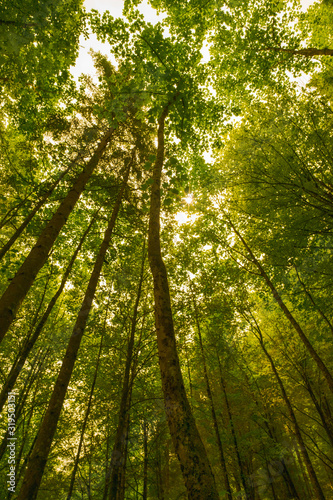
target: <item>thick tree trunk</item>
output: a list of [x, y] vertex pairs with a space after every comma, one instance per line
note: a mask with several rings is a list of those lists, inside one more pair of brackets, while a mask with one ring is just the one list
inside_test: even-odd
[[309, 456], [300, 430], [297, 422], [296, 417], [291, 404], [284, 387], [282, 380], [279, 375], [272, 358], [268, 352], [263, 341], [262, 335], [257, 325], [258, 339], [261, 347], [270, 364], [279, 386], [282, 394], [283, 399], [287, 407], [290, 419], [293, 425], [294, 430], [297, 442], [300, 448], [300, 451], [306, 467], [314, 493], [316, 500], [325, 500], [325, 497], [312, 464]]
[[94, 154], [83, 171], [77, 178], [68, 194], [64, 199], [55, 213], [40, 235], [36, 243], [23, 263], [0, 300], [0, 342], [8, 330], [15, 317], [17, 311], [33, 283], [35, 278], [47, 259], [49, 252], [61, 230], [75, 206], [87, 183], [98, 163], [112, 136], [113, 129], [110, 129], [104, 136], [100, 142]]
[[49, 189], [41, 198], [36, 204], [33, 209], [14, 233], [5, 245], [1, 248], [0, 253], [0, 261], [4, 257], [6, 253], [16, 241], [24, 230], [28, 225], [38, 211], [46, 202], [54, 190], [62, 179], [70, 169], [72, 165], [71, 165], [63, 172], [62, 172], [58, 179], [53, 183]]
[[203, 366], [204, 377], [206, 385], [206, 390], [210, 405], [211, 412], [215, 434], [219, 452], [220, 459], [220, 463], [222, 472], [224, 488], [227, 494], [226, 499], [231, 500], [232, 498], [232, 494], [230, 486], [224, 453], [217, 420], [216, 413], [211, 390], [208, 374], [205, 355], [204, 350], [202, 339], [201, 331], [198, 314], [197, 306], [194, 295], [192, 296], [193, 304], [194, 305], [195, 319], [198, 333], [200, 349], [202, 358]]
[[246, 249], [249, 254], [251, 262], [255, 265], [271, 291], [274, 298], [282, 310], [285, 316], [290, 322], [299, 336], [302, 342], [315, 362], [318, 368], [325, 378], [330, 389], [333, 394], [333, 378], [325, 364], [312, 345], [304, 332], [283, 301], [269, 277], [253, 253], [251, 249], [245, 240], [241, 235], [229, 218], [228, 221], [234, 231]]
[[83, 235], [66, 269], [59, 287], [57, 291], [49, 303], [32, 336], [27, 339], [19, 356], [12, 367], [0, 394], [0, 412], [1, 412], [7, 397], [8, 392], [10, 392], [14, 386], [17, 379], [26, 361], [28, 356], [35, 344], [41, 332], [57, 301], [63, 290], [71, 271], [77, 256], [81, 249], [86, 237], [90, 230], [96, 218], [94, 217]]
[[125, 177], [117, 197], [108, 226], [105, 232], [95, 263], [79, 313], [71, 335], [63, 361], [47, 410], [40, 428], [34, 448], [32, 452], [22, 486], [18, 496], [18, 500], [35, 500], [37, 494], [53, 439], [66, 393], [85, 328], [96, 290], [106, 253], [108, 249], [123, 195], [127, 183], [130, 170], [133, 159], [131, 159], [127, 167]]
[[128, 417], [131, 400], [131, 396], [133, 381], [133, 377], [131, 377], [131, 369], [133, 358], [133, 353], [138, 311], [141, 295], [144, 274], [145, 252], [145, 245], [144, 243], [139, 283], [131, 323], [131, 329], [128, 343], [124, 377], [122, 389], [120, 407], [118, 417], [118, 424], [116, 433], [116, 437], [111, 457], [110, 470], [109, 468], [110, 485], [109, 500], [119, 500], [119, 492], [121, 484], [121, 478], [124, 471], [124, 462], [125, 458], [124, 453], [128, 430], [126, 424]]
[[158, 139], [157, 154], [153, 174], [153, 183], [151, 189], [151, 198], [149, 228], [148, 253], [149, 261], [154, 283], [155, 320], [161, 377], [167, 419], [176, 454], [179, 460], [188, 495], [189, 500], [218, 500], [218, 495], [213, 475], [204, 446], [200, 437], [186, 394], [182, 377], [177, 350], [173, 322], [167, 274], [161, 254], [160, 235], [160, 193], [161, 175], [164, 158], [164, 130], [165, 120], [170, 106], [176, 97], [166, 105], [158, 121]]

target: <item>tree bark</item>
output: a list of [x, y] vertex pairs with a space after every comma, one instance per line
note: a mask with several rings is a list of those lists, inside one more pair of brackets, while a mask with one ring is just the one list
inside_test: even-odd
[[332, 393], [333, 393], [333, 378], [325, 364], [312, 345], [304, 332], [283, 301], [269, 277], [253, 253], [250, 247], [231, 221], [229, 218], [228, 221], [234, 231], [246, 249], [250, 256], [250, 260], [256, 267], [270, 289], [274, 298], [282, 310], [285, 316], [290, 322], [299, 336], [302, 342], [315, 362], [318, 368], [325, 378]]
[[108, 249], [123, 195], [128, 179], [133, 159], [132, 157], [128, 164], [123, 182], [118, 194], [109, 223], [104, 235], [87, 288], [72, 334], [69, 340], [67, 348], [59, 374], [45, 415], [38, 433], [35, 445], [31, 455], [27, 469], [19, 495], [17, 500], [35, 500], [36, 498], [53, 439], [66, 393], [85, 328], [96, 290], [106, 253]]
[[40, 235], [36, 243], [23, 263], [0, 300], [0, 342], [1, 342], [15, 317], [17, 311], [34, 281], [35, 277], [46, 261], [50, 250], [62, 228], [65, 224], [70, 214], [74, 208], [88, 181], [97, 165], [112, 136], [113, 130], [111, 128], [104, 136], [100, 142], [94, 154], [74, 183], [71, 189]]
[[169, 108], [176, 99], [177, 95], [165, 106], [158, 121], [158, 142], [156, 159], [152, 177], [148, 248], [148, 256], [154, 284], [154, 299], [155, 321], [160, 368], [166, 415], [170, 432], [176, 453], [179, 460], [189, 500], [218, 500], [218, 495], [213, 475], [204, 446], [200, 437], [186, 394], [182, 377], [177, 350], [173, 322], [167, 274], [161, 253], [160, 234], [160, 193], [161, 175], [164, 158], [164, 127]]
[[19, 356], [12, 367], [0, 394], [0, 412], [1, 412], [7, 397], [8, 392], [10, 392], [14, 386], [17, 379], [25, 363], [28, 356], [35, 344], [40, 334], [58, 299], [61, 294], [69, 276], [77, 256], [80, 251], [86, 237], [90, 230], [95, 220], [95, 216], [81, 238], [78, 246], [74, 252], [72, 257], [66, 269], [59, 287], [57, 291], [49, 303], [32, 336], [27, 339]]

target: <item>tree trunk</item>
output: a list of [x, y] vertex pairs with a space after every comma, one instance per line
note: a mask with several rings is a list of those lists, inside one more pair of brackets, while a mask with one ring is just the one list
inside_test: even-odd
[[66, 196], [55, 213], [42, 232], [36, 243], [23, 263], [0, 300], [0, 342], [1, 342], [15, 317], [16, 313], [34, 281], [35, 277], [46, 261], [51, 248], [61, 230], [75, 206], [88, 181], [97, 165], [112, 136], [113, 129], [110, 129], [104, 136], [100, 142], [94, 154], [74, 183], [71, 189]]
[[218, 495], [213, 475], [204, 446], [200, 437], [186, 394], [182, 377], [177, 350], [173, 322], [167, 274], [161, 254], [160, 235], [160, 193], [161, 175], [164, 158], [164, 129], [165, 121], [170, 105], [176, 100], [178, 93], [173, 100], [166, 105], [158, 121], [158, 142], [156, 159], [152, 178], [148, 249], [149, 261], [154, 283], [155, 320], [162, 385], [167, 419], [176, 454], [180, 462], [189, 500], [218, 500]]
[[53, 309], [53, 308], [62, 292], [77, 256], [80, 251], [85, 239], [91, 228], [91, 227], [95, 220], [96, 214], [95, 215], [81, 238], [80, 242], [71, 259], [66, 269], [59, 287], [57, 291], [49, 303], [32, 336], [27, 339], [19, 356], [13, 365], [6, 380], [0, 395], [0, 412], [1, 412], [7, 396], [8, 392], [10, 392], [14, 386], [17, 379], [25, 363], [28, 356], [35, 344], [45, 324]]
[[321, 358], [313, 347], [306, 335], [285, 304], [282, 300], [276, 289], [258, 260], [256, 258], [246, 241], [232, 223], [229, 218], [228, 221], [236, 234], [246, 249], [250, 256], [250, 260], [257, 268], [271, 291], [274, 298], [282, 310], [286, 317], [290, 322], [299, 336], [302, 342], [315, 362], [318, 368], [325, 378], [332, 393], [333, 393], [333, 378], [331, 374], [324, 363]]
[[6, 253], [11, 247], [19, 237], [24, 230], [26, 228], [37, 212], [45, 203], [48, 199], [54, 190], [62, 179], [70, 169], [72, 164], [63, 172], [62, 172], [58, 179], [53, 183], [49, 189], [41, 198], [37, 203], [33, 209], [14, 233], [5, 245], [1, 248], [0, 253], [0, 261], [4, 257]]
[[67, 496], [67, 500], [70, 500], [72, 496], [75, 480], [79, 462], [81, 450], [85, 433], [86, 426], [89, 418], [93, 395], [95, 387], [98, 372], [103, 340], [103, 335], [102, 333], [98, 354], [93, 379], [91, 387], [87, 406], [83, 423], [80, 436], [79, 444], [76, 455], [70, 483], [69, 490]]
[[203, 345], [200, 325], [198, 315], [197, 305], [194, 297], [192, 294], [193, 306], [194, 304], [195, 319], [198, 333], [200, 349], [202, 358], [203, 366], [204, 377], [206, 385], [206, 390], [210, 405], [211, 412], [215, 434], [219, 452], [220, 459], [220, 463], [222, 471], [224, 488], [227, 494], [227, 499], [230, 500], [232, 499], [232, 494], [230, 486], [222, 444], [217, 420], [216, 413], [211, 390], [208, 374], [205, 355]]
[[223, 392], [225, 400], [231, 431], [239, 469], [241, 478], [241, 482], [246, 496], [249, 500], [253, 497], [252, 493], [246, 482], [246, 479], [244, 471], [243, 465], [240, 454], [233, 419], [230, 407], [226, 389], [224, 378], [222, 372], [222, 368], [220, 358], [217, 352], [218, 366], [219, 364], [220, 379]]
[[63, 361], [47, 410], [40, 428], [34, 448], [32, 452], [22, 486], [18, 496], [18, 500], [35, 500], [37, 494], [53, 439], [57, 426], [58, 421], [74, 366], [96, 290], [106, 253], [110, 242], [123, 195], [127, 183], [130, 170], [133, 159], [131, 159], [128, 164], [123, 182], [118, 194], [109, 223], [104, 235], [87, 288], [72, 334], [69, 340], [66, 352]]
[[310, 381], [305, 373], [303, 374], [302, 374], [306, 387], [313, 402], [320, 417], [323, 426], [330, 441], [332, 447], [333, 449], [333, 425], [332, 418], [329, 418], [329, 417], [322, 408], [314, 392]]
[[109, 500], [119, 500], [119, 491], [121, 483], [121, 478], [124, 467], [124, 458], [125, 445], [127, 437], [127, 428], [126, 423], [128, 416], [131, 399], [133, 380], [130, 376], [133, 357], [133, 353], [136, 327], [137, 321], [138, 309], [140, 301], [144, 274], [145, 252], [145, 245], [144, 243], [139, 283], [131, 323], [131, 329], [128, 344], [123, 384], [122, 388], [121, 399], [118, 417], [118, 422], [115, 441], [112, 452], [109, 472], [110, 484]]
[[148, 476], [148, 425], [146, 421], [147, 420], [144, 420], [143, 427], [143, 444], [144, 452], [143, 483], [143, 491], [142, 496], [143, 500], [147, 500], [147, 496]]
[[282, 380], [279, 375], [272, 358], [268, 352], [263, 341], [262, 335], [257, 324], [256, 330], [258, 331], [258, 338], [260, 345], [268, 360], [270, 364], [279, 386], [282, 394], [283, 399], [287, 407], [290, 419], [292, 421], [297, 442], [300, 448], [301, 454], [305, 464], [312, 485], [316, 500], [325, 500], [325, 497], [313, 467], [304, 442], [297, 422], [296, 417], [291, 404], [284, 387]]

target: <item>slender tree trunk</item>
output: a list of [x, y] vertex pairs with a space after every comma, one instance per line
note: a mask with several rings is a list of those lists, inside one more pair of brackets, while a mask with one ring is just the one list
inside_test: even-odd
[[[109, 487], [109, 457], [110, 443], [111, 435], [110, 430], [108, 425], [108, 430], [106, 448], [105, 469], [104, 473], [105, 479], [102, 500], [107, 500], [108, 493]], [[109, 421], [109, 417], [107, 413], [107, 421]]]
[[118, 194], [109, 223], [104, 235], [87, 288], [72, 334], [69, 340], [66, 352], [63, 361], [47, 410], [40, 428], [34, 448], [32, 452], [22, 486], [18, 496], [18, 500], [35, 500], [37, 494], [53, 439], [57, 426], [58, 421], [74, 366], [96, 290], [106, 253], [108, 249], [123, 195], [128, 179], [133, 159], [132, 157], [128, 164], [123, 182]]
[[154, 167], [151, 191], [148, 250], [149, 261], [154, 283], [155, 319], [160, 368], [166, 415], [175, 450], [179, 460], [188, 495], [189, 500], [218, 500], [218, 495], [213, 475], [204, 446], [200, 437], [186, 394], [182, 377], [177, 350], [173, 322], [167, 274], [161, 254], [160, 233], [160, 193], [161, 175], [164, 158], [164, 129], [165, 121], [170, 105], [177, 99], [177, 93], [173, 100], [166, 105], [158, 121], [158, 142], [156, 160]]
[[[126, 472], [126, 468], [128, 449], [129, 434], [130, 424], [130, 412], [128, 411], [126, 415], [125, 431], [124, 438], [123, 456], [122, 467], [120, 473], [119, 488], [119, 492], [117, 500], [124, 500], [125, 498], [125, 486]], [[129, 399], [129, 403], [130, 405], [131, 397], [131, 393], [132, 387], [131, 385]]]
[[228, 220], [232, 228], [246, 249], [250, 256], [250, 260], [257, 268], [271, 291], [274, 298], [282, 310], [286, 317], [290, 322], [299, 336], [302, 342], [315, 362], [318, 368], [325, 378], [332, 393], [333, 393], [333, 378], [327, 367], [310, 342], [306, 335], [281, 298], [276, 289], [258, 260], [256, 258], [251, 249], [245, 240], [241, 235], [229, 218]]
[[143, 491], [142, 496], [143, 500], [147, 500], [147, 496], [148, 476], [148, 425], [146, 421], [147, 420], [144, 420], [143, 427], [143, 445], [144, 453], [143, 474]]
[[217, 352], [218, 363], [219, 367], [220, 379], [225, 401], [229, 420], [230, 424], [231, 431], [239, 469], [240, 473], [241, 481], [246, 497], [246, 498], [251, 499], [253, 498], [252, 492], [250, 490], [246, 481], [243, 465], [240, 454], [233, 419], [230, 407], [225, 384], [224, 378], [222, 372], [222, 368], [220, 358]]
[[98, 354], [93, 379], [90, 391], [89, 396], [88, 402], [82, 427], [80, 437], [79, 444], [76, 455], [70, 483], [69, 490], [67, 496], [67, 500], [70, 500], [72, 496], [75, 480], [79, 462], [81, 450], [84, 438], [86, 428], [88, 420], [90, 413], [92, 402], [96, 381], [99, 368], [100, 357], [102, 349], [103, 337], [102, 333]]
[[115, 443], [112, 452], [109, 472], [110, 480], [109, 500], [119, 500], [119, 491], [124, 462], [124, 452], [127, 433], [126, 422], [128, 416], [131, 398], [133, 379], [131, 381], [131, 369], [133, 357], [133, 353], [138, 311], [141, 296], [144, 274], [145, 252], [145, 245], [144, 243], [140, 275], [131, 324], [131, 329], [128, 344], [123, 384], [122, 389]]
[[307, 471], [312, 485], [316, 500], [325, 500], [325, 497], [310, 459], [297, 422], [296, 417], [291, 404], [284, 387], [282, 380], [279, 375], [272, 358], [268, 352], [263, 341], [262, 335], [257, 324], [256, 329], [258, 333], [257, 337], [259, 341], [260, 345], [268, 360], [270, 364], [279, 386], [282, 394], [283, 399], [287, 407], [290, 419], [292, 421], [297, 442], [300, 448], [302, 457], [306, 466]]
[[311, 383], [306, 374], [303, 374], [303, 379], [305, 383], [306, 387], [313, 402], [320, 417], [323, 426], [330, 441], [332, 447], [333, 449], [333, 423], [331, 418], [327, 418], [327, 416], [321, 407], [320, 403], [317, 398], [313, 390]]
[[[250, 383], [246, 374], [245, 376], [252, 394], [253, 399], [257, 407], [259, 412], [262, 413], [261, 408], [263, 408], [264, 424], [265, 430], [268, 435], [272, 440], [274, 444], [279, 446], [280, 444], [276, 436], [276, 433], [273, 426], [268, 424], [272, 423], [272, 418], [264, 404], [264, 399], [260, 391], [260, 389], [256, 381], [255, 382], [261, 402], [261, 406], [251, 388]], [[294, 484], [288, 470], [287, 465], [283, 457], [281, 460], [282, 467], [283, 465], [282, 474], [288, 490], [292, 493], [290, 498], [298, 500], [299, 498]], [[247, 368], [250, 372], [253, 377], [253, 375], [248, 365]], [[246, 363], [246, 360], [243, 361]]]
[[32, 211], [28, 215], [23, 222], [17, 229], [5, 245], [1, 248], [0, 253], [0, 260], [4, 257], [6, 253], [16, 241], [24, 230], [26, 228], [37, 212], [46, 202], [54, 190], [66, 174], [70, 169], [72, 164], [63, 172], [62, 172], [58, 179], [53, 183], [49, 189], [41, 198], [36, 204]]
[[55, 213], [42, 232], [36, 243], [23, 263], [0, 300], [0, 340], [1, 342], [15, 317], [16, 313], [34, 281], [35, 277], [46, 261], [50, 250], [76, 204], [88, 181], [97, 165], [111, 138], [114, 129], [110, 129], [104, 136], [100, 142], [94, 154], [74, 183], [71, 189], [66, 196]]
[[200, 349], [202, 358], [203, 366], [204, 377], [206, 385], [206, 390], [210, 405], [211, 412], [215, 434], [219, 452], [220, 459], [220, 463], [222, 471], [224, 488], [227, 494], [227, 499], [230, 500], [232, 499], [232, 494], [230, 486], [222, 444], [217, 420], [216, 413], [211, 390], [208, 374], [202, 338], [200, 325], [198, 315], [197, 305], [194, 297], [192, 294], [192, 298], [194, 307], [195, 319], [198, 333]]
[[35, 344], [39, 336], [57, 301], [63, 290], [71, 271], [77, 256], [80, 251], [85, 239], [91, 228], [91, 227], [95, 220], [96, 214], [95, 215], [81, 238], [77, 248], [74, 252], [72, 257], [66, 269], [59, 287], [57, 291], [49, 303], [32, 336], [27, 339], [19, 356], [12, 367], [0, 394], [0, 412], [1, 412], [7, 396], [8, 392], [10, 392], [14, 386], [17, 379], [25, 363], [28, 356]]

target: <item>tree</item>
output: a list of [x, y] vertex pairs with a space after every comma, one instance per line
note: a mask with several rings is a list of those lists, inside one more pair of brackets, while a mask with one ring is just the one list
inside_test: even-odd
[[[0, 136], [0, 204], [3, 337], [1, 345], [0, 401], [4, 417], [0, 421], [0, 488], [8, 498], [122, 500], [126, 499], [237, 498], [276, 500], [283, 498], [330, 498], [332, 467], [332, 338], [332, 164], [331, 55], [331, 39], [329, 2], [324, 1], [301, 15], [297, 2], [180, 2], [152, 0], [151, 4], [167, 13], [163, 21], [154, 25], [146, 21], [130, 0], [125, 3], [126, 20], [93, 11], [85, 15], [81, 3], [58, 0], [23, 6], [5, 3], [0, 16], [0, 43], [13, 39], [2, 54], [4, 67]], [[100, 40], [110, 42], [113, 64], [103, 55], [92, 52], [99, 82], [86, 75], [75, 85], [67, 70], [75, 59], [78, 37], [86, 33], [85, 21]], [[308, 70], [309, 85], [301, 88], [290, 82], [286, 69], [295, 75]], [[210, 60], [202, 59], [202, 47], [209, 44]]]

